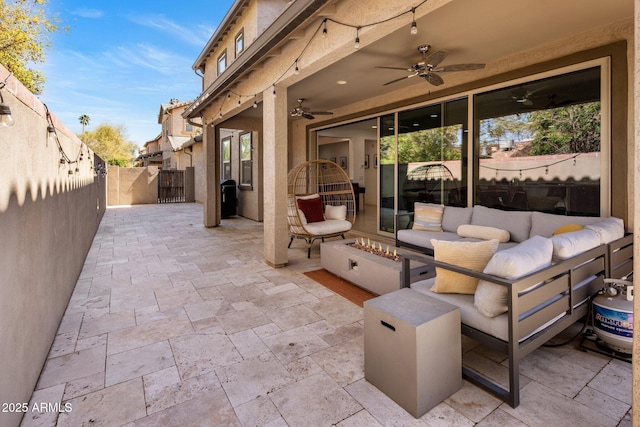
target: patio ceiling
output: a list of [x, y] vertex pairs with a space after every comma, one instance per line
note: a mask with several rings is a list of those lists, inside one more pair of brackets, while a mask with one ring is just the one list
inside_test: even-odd
[[[288, 104], [291, 109], [297, 104], [296, 98], [306, 98], [305, 105], [316, 111], [330, 110], [415, 85], [421, 93], [436, 89], [421, 78], [407, 79], [384, 87], [385, 83], [409, 74], [402, 71], [375, 69], [380, 66], [407, 67], [419, 60], [421, 56], [417, 49], [417, 45], [426, 44], [432, 45], [432, 50], [446, 50], [451, 52], [441, 65], [464, 63], [484, 63], [488, 65], [502, 58], [540, 46], [553, 41], [633, 17], [633, 0], [621, 0], [607, 3], [605, 8], [600, 0], [589, 0], [454, 0], [417, 21], [419, 33], [414, 36], [404, 27], [382, 39], [367, 45], [366, 34], [361, 35], [361, 41], [364, 46], [349, 56], [291, 86], [288, 91]], [[445, 83], [457, 73], [442, 73]], [[347, 80], [347, 85], [337, 85], [337, 80]], [[259, 112], [250, 108], [249, 114]]]

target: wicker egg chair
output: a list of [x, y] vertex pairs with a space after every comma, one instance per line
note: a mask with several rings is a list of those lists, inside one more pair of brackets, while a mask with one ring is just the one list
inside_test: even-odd
[[[337, 163], [322, 159], [308, 161], [300, 164], [291, 170], [288, 175], [288, 203], [287, 216], [291, 237], [288, 247], [290, 248], [294, 238], [305, 239], [308, 249], [308, 259], [314, 240], [340, 236], [344, 239], [344, 234], [351, 229], [356, 217], [354, 191], [348, 175]], [[308, 204], [313, 204], [315, 211], [309, 212]]]

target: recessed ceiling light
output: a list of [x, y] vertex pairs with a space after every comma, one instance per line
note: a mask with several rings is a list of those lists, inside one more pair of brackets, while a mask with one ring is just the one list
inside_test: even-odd
[[335, 82], [339, 85], [346, 85], [347, 83], [347, 81], [345, 80], [339, 80]]

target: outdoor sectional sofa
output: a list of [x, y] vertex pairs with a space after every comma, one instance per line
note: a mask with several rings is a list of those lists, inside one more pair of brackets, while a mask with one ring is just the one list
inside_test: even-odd
[[[632, 235], [625, 235], [622, 220], [615, 218], [577, 217], [560, 216], [537, 212], [502, 211], [479, 206], [471, 208], [444, 207], [441, 222], [442, 231], [397, 230], [397, 243], [417, 249], [424, 253], [407, 254], [403, 259], [403, 286], [409, 286], [409, 264], [411, 259], [436, 266], [436, 276], [410, 285], [416, 291], [458, 306], [461, 312], [461, 332], [493, 350], [508, 355], [508, 385], [469, 366], [463, 366], [463, 375], [469, 380], [494, 393], [515, 408], [520, 402], [519, 369], [520, 361], [528, 354], [587, 314], [592, 296], [604, 286], [603, 279], [613, 274], [628, 274], [632, 268]], [[481, 256], [482, 250], [473, 249], [475, 245], [486, 243], [498, 247], [480, 271], [458, 266], [466, 259]], [[459, 273], [458, 278], [479, 280], [473, 294], [462, 294], [440, 285], [445, 279], [453, 282], [454, 288], [458, 280], [450, 273]], [[457, 232], [462, 225], [463, 235], [469, 234], [467, 225], [472, 225], [470, 234], [475, 237], [462, 237]], [[434, 218], [427, 215], [426, 227], [434, 226]], [[453, 247], [452, 251], [439, 258], [439, 252], [449, 251]], [[557, 231], [566, 231], [562, 234], [552, 235]]]

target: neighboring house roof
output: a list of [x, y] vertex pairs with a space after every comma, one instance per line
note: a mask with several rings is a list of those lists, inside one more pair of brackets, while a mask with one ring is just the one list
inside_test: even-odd
[[158, 123], [162, 123], [162, 117], [170, 111], [177, 108], [188, 106], [192, 101], [180, 101], [176, 99], [172, 99], [170, 103], [166, 104], [161, 104], [159, 113], [158, 118]]
[[161, 136], [161, 134], [155, 137], [155, 138], [144, 143], [144, 147], [146, 147], [150, 144], [152, 143], [156, 143], [160, 140]]
[[184, 149], [192, 146], [203, 141], [203, 136], [204, 135], [200, 134], [195, 136], [194, 137], [189, 139], [190, 140], [186, 142], [178, 149]]
[[181, 149], [184, 143], [188, 142], [191, 138], [192, 137], [182, 136], [170, 136], [172, 135], [168, 136], [169, 143], [170, 143], [173, 150], [174, 151]]

